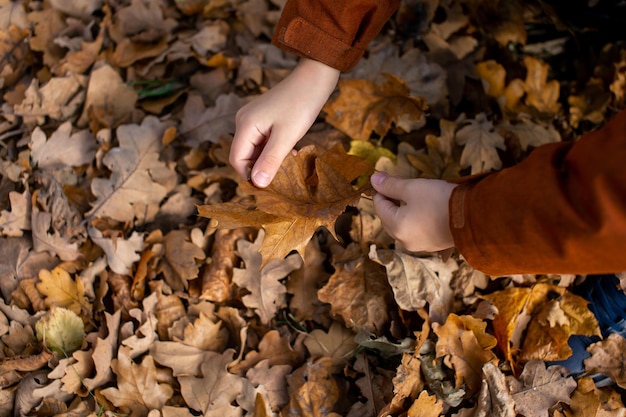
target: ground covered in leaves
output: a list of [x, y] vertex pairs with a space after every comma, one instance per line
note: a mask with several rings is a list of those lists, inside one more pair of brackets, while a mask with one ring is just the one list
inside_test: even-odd
[[[401, 176], [450, 179], [514, 165], [542, 143], [573, 139], [599, 126], [623, 106], [626, 94], [626, 45], [610, 31], [597, 32], [590, 21], [570, 20], [566, 16], [591, 16], [609, 2], [573, 2], [566, 14], [542, 1], [519, 3], [472, 0], [406, 0], [355, 69], [345, 75], [297, 154], [288, 158], [274, 185], [263, 192], [241, 182], [226, 161], [237, 108], [279, 81], [297, 62], [268, 43], [281, 8], [281, 0], [158, 0], [0, 1], [0, 294], [0, 416], [85, 416], [89, 415], [174, 416], [424, 416], [623, 416], [625, 339], [614, 334], [590, 346], [583, 373], [575, 376], [553, 362], [570, 357], [570, 335], [600, 335], [596, 319], [573, 289], [585, 276], [487, 276], [471, 268], [458, 254], [407, 254], [397, 250], [372, 211], [366, 175], [373, 167]], [[601, 374], [615, 382], [600, 389], [589, 376]]]

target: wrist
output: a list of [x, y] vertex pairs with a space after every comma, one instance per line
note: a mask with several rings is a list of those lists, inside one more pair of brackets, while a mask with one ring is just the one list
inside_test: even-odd
[[332, 93], [339, 79], [340, 74], [339, 70], [318, 61], [306, 58], [301, 58], [292, 73], [293, 77], [304, 81], [310, 85], [314, 85], [316, 90], [317, 90], [328, 96]]

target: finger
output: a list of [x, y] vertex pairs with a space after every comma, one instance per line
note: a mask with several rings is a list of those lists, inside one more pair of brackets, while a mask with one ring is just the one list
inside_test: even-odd
[[380, 219], [383, 225], [387, 230], [390, 234], [394, 234], [392, 232], [395, 228], [397, 221], [399, 211], [401, 207], [394, 201], [390, 199], [379, 193], [374, 195], [373, 200], [374, 209], [376, 213]]
[[265, 142], [266, 136], [261, 133], [255, 126], [237, 128], [232, 142], [229, 157], [229, 162], [238, 173], [243, 177], [247, 177], [250, 167], [250, 163], [255, 161], [259, 153], [259, 147]]
[[264, 188], [268, 186], [274, 178], [283, 161], [287, 155], [293, 149], [293, 145], [299, 138], [293, 140], [284, 136], [278, 129], [273, 129], [269, 137], [265, 146], [261, 152], [252, 169], [251, 176], [252, 182], [258, 187]]
[[376, 172], [371, 177], [371, 183], [374, 189], [378, 192], [389, 198], [402, 201], [407, 197], [406, 188], [409, 180], [402, 178], [390, 176], [383, 172]]

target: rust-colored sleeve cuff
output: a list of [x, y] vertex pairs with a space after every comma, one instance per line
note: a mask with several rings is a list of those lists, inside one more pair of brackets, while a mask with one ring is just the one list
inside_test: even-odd
[[376, 36], [399, 5], [399, 0], [378, 1], [374, 0], [364, 0], [347, 2], [334, 0], [288, 0], [283, 10], [272, 39], [272, 43], [282, 49], [298, 56], [314, 59], [341, 71], [348, 71], [357, 63], [364, 53], [369, 42]]
[[456, 247], [473, 267], [493, 276], [516, 274], [565, 273], [581, 274], [614, 273], [626, 270], [626, 172], [623, 168], [623, 162], [626, 158], [626, 110], [618, 114], [601, 129], [583, 135], [578, 141], [545, 145], [536, 148], [526, 159], [516, 166], [460, 183], [453, 191], [449, 203], [449, 224]]

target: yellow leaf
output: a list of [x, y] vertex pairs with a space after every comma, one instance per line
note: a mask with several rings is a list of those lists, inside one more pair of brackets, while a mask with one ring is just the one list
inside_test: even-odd
[[64, 307], [79, 315], [84, 311], [91, 309], [85, 295], [85, 290], [82, 281], [79, 279], [74, 280], [68, 272], [59, 267], [57, 267], [50, 271], [43, 269], [39, 272], [39, 278], [40, 282], [36, 285], [39, 292], [45, 296], [45, 305], [48, 307], [56, 306], [57, 307]]

